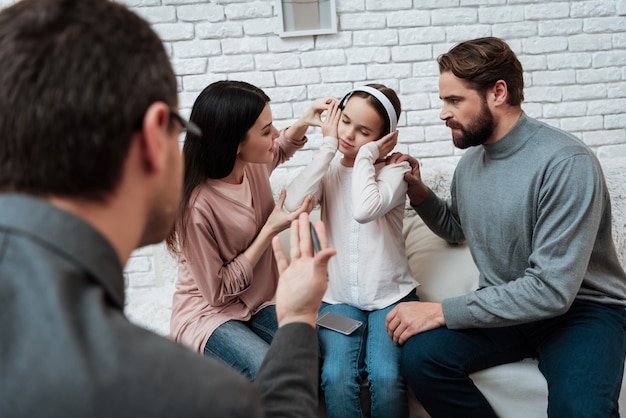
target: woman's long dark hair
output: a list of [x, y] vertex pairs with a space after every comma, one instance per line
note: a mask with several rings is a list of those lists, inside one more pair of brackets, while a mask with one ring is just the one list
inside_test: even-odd
[[171, 253], [177, 255], [184, 244], [186, 223], [191, 199], [195, 189], [209, 179], [222, 179], [232, 172], [236, 160], [238, 145], [247, 139], [247, 132], [254, 124], [270, 99], [261, 89], [248, 83], [240, 81], [219, 81], [209, 85], [200, 93], [193, 106], [190, 119], [202, 129], [202, 138], [187, 132], [184, 143], [183, 152], [185, 167], [183, 193], [178, 216], [174, 229], [166, 239], [167, 247]]

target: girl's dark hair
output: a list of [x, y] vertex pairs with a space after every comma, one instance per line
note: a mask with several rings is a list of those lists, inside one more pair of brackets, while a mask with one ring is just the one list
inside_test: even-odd
[[508, 94], [507, 104], [514, 106], [520, 106], [524, 98], [523, 90], [524, 86], [522, 65], [506, 42], [501, 39], [493, 37], [486, 37], [463, 42], [455, 46], [449, 52], [439, 56], [438, 61], [440, 74], [449, 70], [457, 77], [465, 80], [474, 89], [483, 95], [499, 80], [504, 80], [507, 86]]
[[[383, 126], [380, 135], [382, 135], [390, 132], [389, 118], [386, 110], [384, 106], [377, 98], [366, 92], [356, 90], [351, 95], [366, 99], [371, 106], [375, 109], [383, 121]], [[374, 88], [378, 90], [388, 98], [393, 106], [399, 120], [401, 109], [401, 103], [396, 93], [393, 89], [389, 88], [382, 84], [377, 84], [373, 83], [365, 85]]]
[[208, 179], [220, 179], [229, 175], [233, 170], [237, 155], [238, 146], [246, 140], [248, 131], [255, 123], [270, 99], [261, 89], [248, 83], [240, 81], [218, 81], [207, 86], [196, 99], [189, 118], [202, 129], [202, 138], [187, 132], [184, 143], [183, 152], [185, 167], [183, 195], [175, 228], [166, 240], [168, 248], [173, 254], [177, 254], [184, 242], [186, 225], [190, 203], [194, 190]]

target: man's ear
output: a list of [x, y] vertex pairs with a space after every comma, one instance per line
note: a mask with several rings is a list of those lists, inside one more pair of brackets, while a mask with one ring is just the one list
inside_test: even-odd
[[508, 86], [504, 80], [498, 80], [496, 82], [491, 90], [491, 94], [493, 95], [493, 104], [496, 106], [502, 105], [507, 103], [508, 93]]
[[140, 150], [142, 161], [146, 170], [153, 172], [162, 170], [165, 164], [166, 159], [167, 143], [166, 141], [171, 140], [170, 117], [169, 108], [164, 102], [156, 102], [151, 104], [145, 113], [142, 125], [142, 133], [139, 138], [140, 144]]

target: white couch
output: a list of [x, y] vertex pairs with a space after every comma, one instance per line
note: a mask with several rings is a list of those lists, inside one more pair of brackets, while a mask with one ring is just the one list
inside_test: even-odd
[[[435, 301], [469, 292], [477, 286], [478, 273], [466, 246], [449, 245], [430, 231], [411, 208], [406, 213], [404, 232], [408, 257], [415, 277], [421, 284], [417, 291], [423, 301]], [[546, 417], [547, 401], [547, 388], [545, 380], [538, 369], [535, 360], [530, 359], [519, 362], [498, 366], [475, 373], [470, 376], [500, 416], [506, 418]], [[128, 289], [126, 312], [131, 320], [158, 333], [166, 335], [169, 327], [169, 315], [171, 311], [171, 298], [175, 273], [175, 265], [162, 246], [155, 246], [154, 251], [154, 265], [160, 286], [134, 289]], [[613, 206], [613, 233], [622, 266], [626, 265], [626, 166], [626, 158], [620, 157], [601, 160], [611, 195]], [[422, 167], [423, 180], [441, 197], [449, 197], [449, 187], [454, 168], [454, 163], [430, 165], [427, 160]], [[411, 418], [429, 416], [411, 395], [410, 400]], [[620, 411], [626, 411], [626, 385], [624, 383], [620, 397]], [[280, 235], [285, 244], [289, 234], [286, 230]], [[320, 417], [325, 416], [323, 404], [320, 409]]]

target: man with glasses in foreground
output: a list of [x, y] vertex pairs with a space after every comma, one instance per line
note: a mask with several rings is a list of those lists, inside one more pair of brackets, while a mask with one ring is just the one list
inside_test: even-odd
[[208, 359], [163, 338], [133, 325], [123, 316], [124, 296], [123, 268], [134, 248], [161, 241], [171, 229], [181, 198], [183, 163], [177, 140], [182, 128], [201, 135], [199, 129], [176, 114], [177, 100], [175, 77], [162, 43], [147, 23], [121, 5], [105, 0], [24, 0], [0, 12], [0, 264], [0, 417], [32, 417], [43, 413], [48, 417], [150, 416], [191, 417], [317, 416], [317, 347], [315, 321], [320, 302], [327, 285], [326, 265], [335, 250], [329, 249], [322, 224], [317, 227], [323, 250], [314, 256], [306, 214], [292, 224], [291, 266], [276, 240], [274, 244], [281, 275], [276, 297], [279, 329], [258, 378], [254, 383], [214, 360]]

